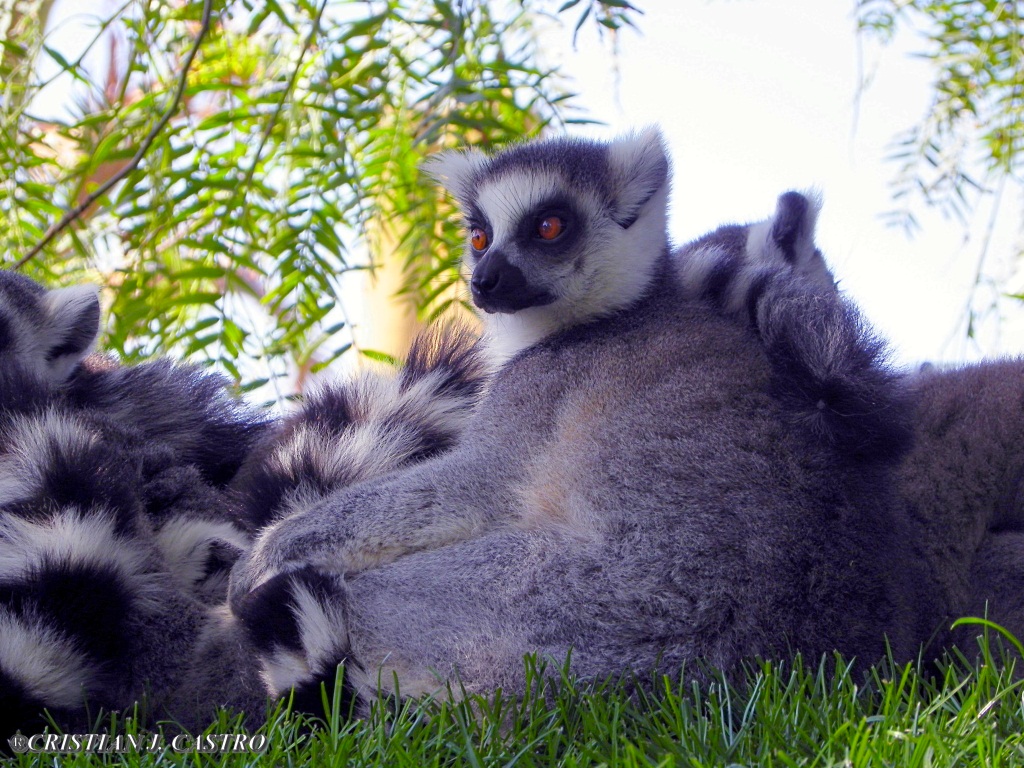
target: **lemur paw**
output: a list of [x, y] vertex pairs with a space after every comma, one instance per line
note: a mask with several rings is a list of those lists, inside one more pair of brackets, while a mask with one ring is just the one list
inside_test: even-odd
[[300, 570], [309, 565], [322, 565], [341, 572], [345, 569], [321, 554], [324, 550], [323, 536], [317, 536], [303, 524], [307, 521], [315, 523], [315, 518], [300, 511], [264, 529], [250, 550], [236, 562], [231, 572], [228, 589], [228, 599], [233, 609], [237, 610], [247, 595], [277, 575]]
[[[329, 702], [339, 694], [343, 714], [347, 713], [356, 699], [356, 691], [347, 673], [359, 667], [351, 658], [347, 627], [347, 588], [342, 577], [307, 566], [300, 569], [275, 575], [238, 600], [233, 610], [258, 651], [263, 682], [269, 695], [276, 698], [291, 695], [293, 709], [317, 715], [324, 714], [323, 693]], [[340, 693], [334, 690], [340, 664], [346, 667], [342, 674]]]

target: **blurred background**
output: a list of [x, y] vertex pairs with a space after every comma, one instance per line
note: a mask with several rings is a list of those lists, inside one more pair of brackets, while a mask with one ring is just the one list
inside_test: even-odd
[[564, 131], [603, 138], [654, 121], [662, 126], [674, 157], [671, 234], [680, 244], [724, 223], [765, 219], [785, 189], [814, 190], [824, 198], [817, 239], [839, 280], [910, 367], [924, 361], [947, 364], [1024, 351], [1022, 150], [1024, 146], [1024, 2], [747, 0], [369, 1], [0, 0], [3, 30], [0, 178], [4, 264], [51, 284], [90, 280], [101, 284], [108, 318], [103, 345], [130, 361], [157, 354], [184, 355], [220, 368], [259, 401], [284, 403], [319, 370], [402, 356], [414, 329], [430, 319], [466, 313], [456, 266], [462, 235], [452, 206], [417, 169], [424, 158], [444, 148], [472, 145], [492, 149], [527, 136]]

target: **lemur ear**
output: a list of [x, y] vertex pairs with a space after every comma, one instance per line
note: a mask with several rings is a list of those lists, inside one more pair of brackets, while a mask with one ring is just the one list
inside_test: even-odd
[[100, 317], [100, 307], [97, 287], [89, 285], [79, 285], [47, 291], [41, 302], [45, 317], [44, 327], [40, 329], [40, 337], [43, 341], [46, 370], [54, 383], [62, 383], [68, 379], [81, 360], [91, 351], [99, 333]]
[[624, 228], [628, 228], [637, 220], [643, 207], [668, 181], [670, 164], [664, 140], [658, 126], [649, 126], [638, 133], [627, 134], [613, 141], [608, 147], [612, 189], [614, 193], [615, 209], [612, 217]]
[[428, 158], [422, 165], [422, 170], [437, 181], [458, 200], [464, 200], [471, 189], [475, 176], [487, 161], [487, 156], [475, 149], [445, 151]]

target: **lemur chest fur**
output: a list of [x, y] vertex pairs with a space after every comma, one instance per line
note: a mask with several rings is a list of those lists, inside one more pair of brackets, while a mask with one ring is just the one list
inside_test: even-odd
[[589, 538], [602, 528], [602, 516], [593, 494], [601, 492], [602, 482], [594, 482], [602, 473], [603, 454], [608, 447], [602, 444], [602, 434], [615, 410], [615, 398], [603, 388], [581, 389], [566, 397], [558, 411], [552, 432], [543, 447], [527, 464], [524, 482], [519, 491], [522, 514], [519, 524], [528, 528], [555, 526]]
[[[706, 482], [707, 472], [735, 473], [726, 456], [743, 463], [751, 454], [769, 454], [770, 448], [757, 438], [767, 433], [753, 427], [768, 415], [766, 386], [750, 376], [751, 358], [744, 333], [712, 334], [713, 343], [708, 344], [707, 326], [696, 332], [688, 329], [701, 321], [701, 312], [665, 322], [638, 323], [635, 333], [623, 333], [621, 326], [615, 343], [592, 342], [578, 347], [569, 346], [538, 357], [536, 367], [558, 372], [560, 393], [555, 406], [536, 422], [544, 439], [535, 442], [530, 453], [523, 457], [523, 471], [518, 488], [520, 514], [518, 524], [527, 528], [557, 527], [587, 538], [603, 536], [636, 512], [627, 500], [640, 488], [670, 502], [686, 493], [686, 487]], [[710, 435], [716, 434], [736, 450], [720, 451], [722, 459], [705, 456]], [[721, 423], [749, 423], [752, 432], [722, 433]], [[733, 368], [741, 358], [746, 361], [746, 376], [741, 378]]]

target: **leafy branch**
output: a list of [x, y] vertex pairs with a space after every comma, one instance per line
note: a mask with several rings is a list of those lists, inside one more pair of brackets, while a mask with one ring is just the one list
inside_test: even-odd
[[[0, 98], [0, 246], [28, 275], [50, 282], [101, 282], [109, 309], [104, 345], [129, 360], [167, 352], [217, 366], [245, 388], [259, 389], [275, 399], [289, 396], [310, 371], [336, 360], [352, 349], [349, 313], [342, 300], [343, 275], [372, 263], [400, 264], [405, 276], [404, 297], [427, 318], [458, 305], [458, 229], [448, 203], [419, 171], [422, 160], [436, 150], [471, 143], [494, 147], [574, 119], [573, 100], [553, 71], [540, 69], [532, 21], [555, 0], [526, 0], [520, 3], [381, 0], [335, 2], [223, 0], [205, 0], [197, 28], [198, 3], [166, 0], [106, 11], [87, 50], [109, 40], [109, 64], [61, 52], [29, 26], [8, 38], [0, 78], [30, 71], [36, 54], [43, 51], [89, 92], [65, 117], [38, 119], [27, 108], [47, 84], [22, 77], [20, 100]], [[600, 27], [622, 23], [635, 10], [620, 0], [587, 0]]]
[[[919, 123], [897, 135], [890, 158], [898, 166], [892, 185], [892, 198], [898, 207], [886, 215], [890, 222], [913, 232], [919, 226], [913, 209], [920, 203], [960, 220], [967, 229], [969, 215], [983, 198], [992, 198], [992, 212], [978, 249], [975, 281], [966, 315], [967, 337], [973, 337], [977, 317], [998, 307], [991, 302], [979, 312], [976, 308], [978, 288], [992, 279], [985, 276], [993, 231], [1010, 206], [1004, 204], [1013, 198], [1024, 205], [1024, 2], [995, 0], [857, 0], [857, 17], [862, 33], [889, 44], [901, 28], [909, 27], [924, 42], [920, 56], [929, 62], [934, 73], [931, 104]], [[1024, 208], [1019, 208], [1015, 213], [1017, 221], [1024, 221]], [[1004, 254], [1004, 259], [1020, 258], [1024, 253]], [[1016, 190], [1015, 196], [1003, 192]]]
[[212, 6], [212, 0], [204, 0], [200, 25], [194, 44], [187, 54], [182, 64], [182, 70], [176, 90], [167, 108], [148, 133], [143, 138], [134, 156], [119, 170], [62, 217], [49, 228], [38, 243], [23, 256], [11, 265], [10, 269], [19, 269], [36, 256], [64, 230], [78, 219], [99, 200], [137, 168], [149, 150], [158, 135], [162, 132], [173, 117], [177, 114], [183, 98], [192, 64], [210, 27]]

